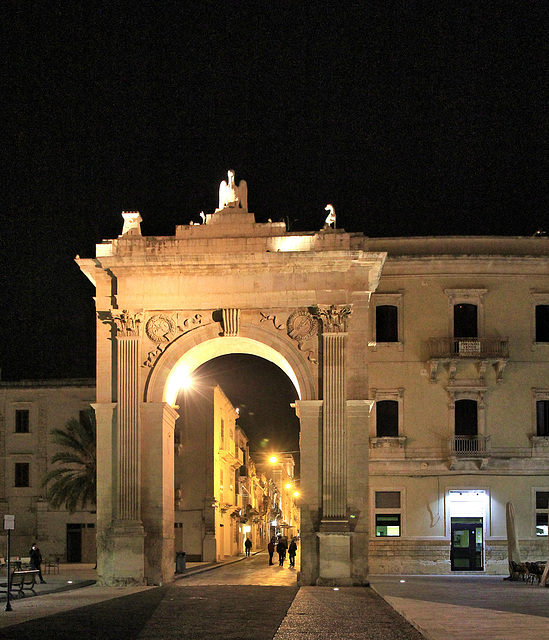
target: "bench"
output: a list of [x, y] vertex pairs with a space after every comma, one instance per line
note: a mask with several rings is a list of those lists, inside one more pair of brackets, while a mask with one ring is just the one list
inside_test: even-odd
[[[34, 592], [34, 588], [39, 572], [38, 570], [26, 570], [20, 571], [16, 570], [11, 573], [11, 591], [17, 589], [20, 595], [24, 595], [24, 590], [30, 590]], [[7, 593], [8, 582], [0, 584], [2, 591]]]

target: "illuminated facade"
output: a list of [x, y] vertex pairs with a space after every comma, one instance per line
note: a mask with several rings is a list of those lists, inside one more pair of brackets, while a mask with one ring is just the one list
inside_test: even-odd
[[543, 331], [549, 299], [548, 238], [460, 238], [372, 239], [336, 228], [333, 206], [322, 230], [305, 233], [288, 232], [284, 223], [258, 223], [247, 207], [248, 185], [235, 183], [233, 174], [220, 192], [219, 209], [203, 216], [204, 225], [177, 225], [174, 237], [142, 237], [138, 212], [126, 213], [123, 235], [97, 245], [95, 258], [76, 261], [96, 287], [97, 331], [98, 509], [98, 573], [102, 583], [120, 585], [166, 582], [173, 576], [174, 538], [174, 458], [179, 390], [197, 367], [218, 356], [237, 352], [255, 355], [277, 364], [289, 377], [296, 389], [296, 412], [300, 420], [301, 478], [301, 584], [336, 585], [365, 584], [371, 571], [411, 570], [415, 573], [467, 569], [504, 572], [504, 508], [507, 501], [514, 501], [528, 557], [548, 549], [545, 532], [548, 449], [544, 423], [549, 395], [547, 344]]
[[370, 572], [445, 573], [472, 571], [507, 573], [506, 503], [514, 504], [522, 560], [539, 561], [548, 556], [547, 520], [549, 491], [549, 245], [547, 237], [516, 238], [395, 238], [368, 240], [370, 250], [385, 250], [388, 254], [380, 283], [371, 300], [367, 353], [370, 397], [373, 401], [370, 423]]

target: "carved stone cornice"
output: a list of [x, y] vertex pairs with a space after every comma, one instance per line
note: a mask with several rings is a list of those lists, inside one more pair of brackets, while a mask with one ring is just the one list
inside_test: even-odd
[[352, 305], [319, 305], [315, 308], [316, 314], [322, 321], [323, 333], [344, 333], [346, 330], [347, 318], [352, 314]]

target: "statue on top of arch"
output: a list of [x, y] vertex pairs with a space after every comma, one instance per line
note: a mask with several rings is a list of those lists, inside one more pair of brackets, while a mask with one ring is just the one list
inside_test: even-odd
[[248, 211], [248, 197], [247, 184], [245, 180], [241, 180], [237, 186], [235, 180], [235, 174], [234, 170], [228, 170], [228, 181], [223, 180], [220, 185], [219, 192], [219, 206], [218, 211], [225, 208], [240, 208], [244, 211]]

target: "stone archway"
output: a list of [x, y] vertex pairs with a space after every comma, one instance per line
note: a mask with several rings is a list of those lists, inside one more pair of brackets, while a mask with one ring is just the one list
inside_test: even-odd
[[366, 352], [369, 298], [378, 283], [385, 255], [368, 253], [364, 237], [329, 228], [315, 233], [289, 234], [283, 223], [258, 224], [238, 199], [205, 216], [205, 224], [177, 226], [174, 238], [142, 237], [138, 213], [124, 214], [127, 223], [121, 236], [97, 246], [96, 259], [78, 259], [79, 266], [96, 286], [97, 346], [98, 499], [97, 511], [99, 580], [107, 584], [159, 584], [173, 579], [174, 427], [177, 413], [173, 406], [178, 366], [193, 367], [215, 355], [242, 350], [273, 361], [289, 375], [300, 395], [295, 408], [301, 424], [301, 485], [306, 498], [302, 503], [302, 584], [362, 584], [367, 580], [368, 504], [368, 374]]

